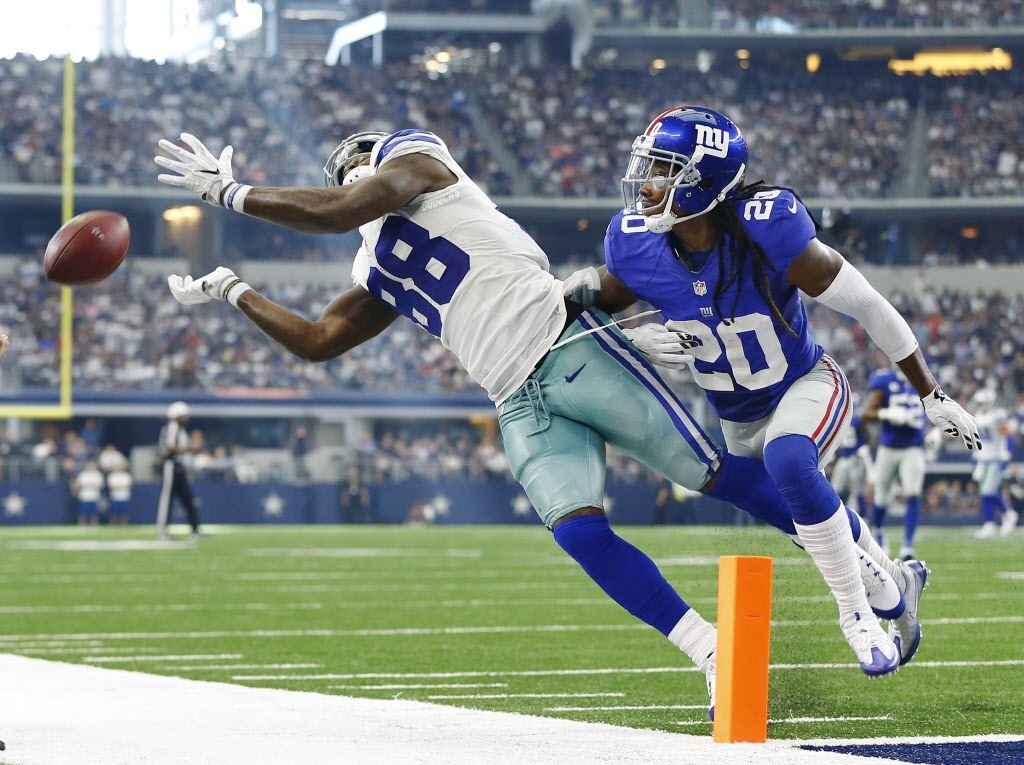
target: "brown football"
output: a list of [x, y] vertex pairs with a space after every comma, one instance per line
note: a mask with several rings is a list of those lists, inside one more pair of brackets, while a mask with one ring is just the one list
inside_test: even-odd
[[130, 231], [128, 222], [124, 216], [110, 211], [95, 210], [80, 214], [72, 218], [59, 229], [49, 242], [44, 257], [44, 271], [47, 278], [51, 281], [70, 286], [79, 286], [99, 282], [111, 275], [122, 263], [130, 242]]

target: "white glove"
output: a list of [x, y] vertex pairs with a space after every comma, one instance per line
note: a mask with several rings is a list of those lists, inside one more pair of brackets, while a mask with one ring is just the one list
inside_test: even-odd
[[588, 267], [572, 273], [563, 283], [563, 296], [568, 299], [586, 308], [594, 305], [600, 290], [600, 275], [597, 269], [593, 267]]
[[228, 207], [240, 212], [244, 199], [251, 187], [234, 181], [231, 165], [233, 146], [225, 147], [217, 159], [197, 137], [183, 132], [180, 139], [191, 148], [191, 152], [165, 139], [161, 139], [158, 144], [159, 148], [174, 159], [158, 155], [154, 159], [156, 164], [177, 174], [159, 174], [157, 180], [168, 185], [185, 188], [199, 195], [202, 200], [214, 206]]
[[973, 417], [956, 402], [943, 393], [940, 387], [936, 387], [934, 391], [922, 400], [926, 416], [932, 424], [943, 429], [949, 436], [961, 439], [969, 451], [976, 449], [980, 451], [982, 447], [976, 423]]
[[647, 360], [656, 365], [674, 369], [681, 369], [691, 365], [694, 359], [692, 354], [684, 353], [700, 344], [695, 338], [688, 334], [669, 330], [664, 324], [650, 323], [634, 329], [623, 329], [623, 333], [634, 345]]
[[232, 270], [225, 267], [219, 267], [212, 272], [195, 280], [190, 276], [169, 275], [167, 281], [172, 294], [179, 303], [186, 305], [205, 303], [214, 300], [226, 300], [233, 306], [237, 307], [238, 299], [246, 292], [252, 289], [250, 285], [242, 281]]

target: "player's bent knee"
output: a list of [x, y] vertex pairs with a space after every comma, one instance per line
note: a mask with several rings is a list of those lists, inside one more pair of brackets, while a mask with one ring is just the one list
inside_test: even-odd
[[592, 507], [585, 507], [573, 510], [559, 517], [550, 524], [553, 530], [563, 523], [574, 518], [589, 516], [603, 516], [606, 514], [602, 508]]
[[809, 437], [800, 435], [786, 435], [773, 440], [766, 445], [764, 452], [764, 464], [774, 482], [793, 512], [794, 522], [805, 525], [822, 522], [833, 515], [839, 506], [840, 500], [819, 469], [819, 457], [817, 447]]

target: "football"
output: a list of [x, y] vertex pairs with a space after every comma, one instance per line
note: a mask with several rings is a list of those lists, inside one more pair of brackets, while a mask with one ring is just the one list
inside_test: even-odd
[[64, 285], [77, 286], [92, 284], [106, 279], [120, 266], [126, 254], [130, 240], [129, 224], [125, 217], [115, 212], [97, 210], [83, 213], [72, 218], [59, 229], [49, 241], [44, 257], [44, 271], [48, 280]]

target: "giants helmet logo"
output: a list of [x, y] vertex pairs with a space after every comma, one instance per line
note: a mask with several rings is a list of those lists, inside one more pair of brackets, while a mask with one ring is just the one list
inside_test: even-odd
[[709, 155], [721, 158], [726, 157], [728, 152], [729, 136], [724, 130], [707, 125], [699, 124], [695, 126], [696, 132], [696, 143], [705, 149], [705, 153]]

